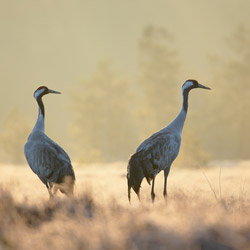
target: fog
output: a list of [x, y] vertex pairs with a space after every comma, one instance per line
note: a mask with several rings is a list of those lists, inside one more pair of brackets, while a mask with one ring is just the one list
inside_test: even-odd
[[[248, 91], [235, 91], [235, 86], [242, 84], [247, 89], [250, 77], [246, 69], [249, 50], [238, 50], [249, 44], [250, 19], [249, 14], [250, 2], [245, 0], [201, 1], [196, 0], [188, 1], [151, 1], [147, 0], [125, 1], [110, 0], [106, 1], [5, 1], [1, 0], [0, 17], [1, 38], [0, 57], [1, 78], [0, 119], [1, 139], [7, 132], [15, 134], [16, 128], [11, 131], [7, 124], [17, 122], [24, 128], [23, 141], [18, 137], [21, 154], [27, 131], [27, 127], [31, 130], [37, 118], [37, 105], [32, 94], [38, 86], [45, 85], [52, 89], [62, 92], [60, 96], [44, 96], [46, 112], [46, 132], [76, 159], [88, 158], [88, 152], [97, 152], [97, 160], [124, 160], [132, 154], [139, 142], [171, 121], [179, 110], [181, 102], [181, 86], [186, 79], [193, 78], [213, 89], [209, 94], [199, 91], [190, 94], [190, 107], [186, 127], [186, 148], [193, 148], [193, 144], [201, 145], [196, 148], [209, 155], [210, 159], [223, 158], [246, 158], [250, 156], [247, 151], [248, 139], [246, 135], [248, 128], [248, 120], [247, 115], [249, 104], [242, 101], [249, 99]], [[95, 84], [96, 75], [102, 74], [103, 80], [96, 84], [102, 92], [110, 86], [108, 76], [99, 65], [105, 62], [115, 73], [113, 83], [123, 81], [119, 86], [129, 91], [121, 93], [117, 87], [109, 87], [115, 96], [121, 94], [123, 102], [121, 112], [136, 123], [123, 124], [126, 141], [122, 154], [115, 152], [117, 157], [112, 156], [113, 145], [108, 153], [103, 152], [95, 143], [88, 143], [94, 133], [88, 132], [94, 123], [98, 130], [106, 124], [104, 120], [97, 126], [98, 118], [94, 111], [97, 110], [98, 100], [94, 102], [92, 110], [88, 110], [85, 94], [91, 94], [94, 101], [96, 92], [89, 87]], [[165, 110], [167, 118], [160, 121], [154, 120], [155, 112], [147, 107], [152, 96], [147, 94], [143, 84], [148, 79], [142, 64], [142, 53], [147, 56], [148, 51], [141, 50], [140, 42], [147, 27], [165, 30], [167, 34], [166, 40], [160, 41], [161, 37], [153, 45], [163, 45], [164, 50], [173, 52], [174, 56], [169, 58], [178, 64], [171, 71], [166, 67], [167, 74], [160, 81], [166, 80], [166, 88], [160, 92], [161, 98], [169, 108]], [[109, 125], [120, 111], [114, 109], [108, 120]], [[156, 68], [155, 76], [158, 72], [156, 60], [150, 57], [150, 65]], [[120, 137], [109, 132], [109, 139]], [[119, 140], [112, 142], [117, 145], [124, 140], [122, 136]], [[2, 154], [8, 154], [3, 150], [4, 145], [0, 142]], [[228, 106], [227, 98], [233, 101], [232, 96], [235, 101]], [[237, 117], [240, 109], [242, 111], [241, 118]], [[241, 104], [238, 109], [231, 104]], [[148, 86], [153, 86], [154, 82], [153, 78]], [[144, 94], [147, 98], [138, 100]], [[100, 117], [104, 114], [99, 109]], [[241, 125], [237, 126], [239, 118]], [[91, 150], [84, 150], [85, 146]], [[188, 150], [184, 150], [183, 157]], [[238, 58], [237, 54], [244, 55]], [[234, 39], [238, 37], [235, 45]], [[90, 136], [87, 141], [86, 134]], [[106, 153], [110, 155], [103, 158]], [[87, 120], [89, 125], [85, 125]], [[82, 105], [86, 106], [83, 110]]]

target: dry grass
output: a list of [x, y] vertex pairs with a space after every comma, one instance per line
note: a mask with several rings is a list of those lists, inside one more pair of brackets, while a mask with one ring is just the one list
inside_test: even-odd
[[0, 166], [1, 173], [0, 180], [0, 249], [115, 249], [183, 249], [197, 250], [220, 249], [250, 249], [250, 162], [239, 162], [230, 167], [223, 167], [217, 166], [203, 170], [217, 196], [217, 201], [210, 187], [201, 170], [172, 169], [169, 178], [168, 201], [164, 200], [162, 195], [163, 173], [156, 178], [156, 204], [150, 204], [150, 188], [144, 181], [141, 192], [142, 203], [139, 203], [136, 196], [132, 194], [132, 204], [128, 204], [125, 173], [126, 169], [126, 163], [120, 163], [105, 165], [78, 166], [75, 163], [75, 170], [77, 179], [76, 192], [74, 200], [70, 200], [60, 194], [53, 202], [48, 202], [48, 194], [46, 189], [28, 167], [5, 165]]

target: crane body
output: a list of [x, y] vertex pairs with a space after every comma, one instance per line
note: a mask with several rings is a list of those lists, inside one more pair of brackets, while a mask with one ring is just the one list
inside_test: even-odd
[[127, 171], [128, 193], [128, 198], [130, 202], [130, 189], [132, 188], [140, 199], [140, 189], [141, 183], [145, 176], [145, 178], [150, 185], [152, 180], [151, 198], [153, 202], [155, 198], [154, 188], [155, 178], [158, 173], [163, 170], [164, 172], [164, 187], [163, 194], [165, 198], [167, 195], [167, 180], [170, 170], [172, 164], [178, 155], [180, 149], [181, 143], [181, 137], [183, 128], [187, 113], [188, 107], [188, 95], [190, 90], [196, 88], [211, 89], [200, 84], [195, 80], [187, 80], [182, 87], [182, 92], [183, 100], [182, 107], [180, 112], [177, 116], [169, 125], [157, 132], [147, 139], [141, 143], [134, 154], [130, 158], [128, 164]]
[[69, 157], [65, 151], [56, 143], [52, 140], [45, 134], [44, 127], [44, 123], [45, 111], [44, 106], [42, 100], [43, 95], [50, 93], [59, 94], [61, 93], [59, 92], [51, 90], [44, 86], [40, 86], [34, 93], [34, 96], [37, 101], [39, 109], [38, 119], [24, 147], [24, 151], [26, 159], [29, 165], [32, 170], [46, 186], [51, 198], [55, 194], [58, 189], [62, 192], [69, 196], [72, 196], [74, 187], [75, 177], [74, 171]]

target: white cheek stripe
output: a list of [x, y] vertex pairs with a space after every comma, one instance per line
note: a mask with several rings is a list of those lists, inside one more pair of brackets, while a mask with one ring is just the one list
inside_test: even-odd
[[38, 90], [34, 93], [34, 97], [37, 98], [40, 94], [44, 92], [44, 88], [43, 88], [39, 90]]
[[184, 85], [183, 87], [186, 89], [187, 88], [193, 86], [193, 82], [189, 81], [187, 81]]
[[186, 81], [182, 88], [182, 92], [186, 89], [192, 86], [193, 86], [193, 82], [189, 81]]

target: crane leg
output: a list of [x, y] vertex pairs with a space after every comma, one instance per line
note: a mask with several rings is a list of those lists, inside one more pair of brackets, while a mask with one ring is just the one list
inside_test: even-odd
[[153, 203], [155, 198], [154, 187], [155, 181], [155, 177], [154, 176], [152, 183], [151, 196], [152, 201]]
[[128, 187], [128, 199], [130, 204], [131, 198], [131, 194], [130, 189], [132, 188]]
[[50, 183], [46, 183], [46, 187], [47, 187], [49, 194], [51, 200], [54, 196], [52, 192], [52, 187]]
[[167, 179], [169, 174], [170, 168], [170, 167], [164, 170], [164, 189], [163, 194], [166, 200], [167, 196]]

